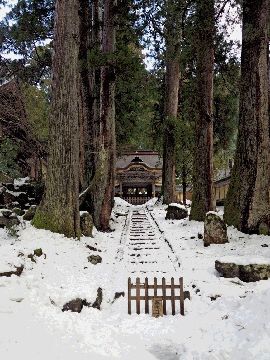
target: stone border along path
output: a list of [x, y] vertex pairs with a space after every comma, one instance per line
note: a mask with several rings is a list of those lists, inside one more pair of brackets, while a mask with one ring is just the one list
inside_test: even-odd
[[121, 246], [118, 251], [118, 261], [125, 260], [128, 272], [133, 276], [135, 275], [139, 276], [143, 275], [164, 276], [168, 275], [172, 276], [179, 272], [180, 264], [170, 245], [158, 227], [146, 206], [132, 206], [129, 211], [125, 225], [123, 229], [120, 242]]

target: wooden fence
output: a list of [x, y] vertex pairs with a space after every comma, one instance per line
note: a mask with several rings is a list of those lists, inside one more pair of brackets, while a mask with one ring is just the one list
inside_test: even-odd
[[122, 197], [123, 199], [133, 205], [141, 205], [145, 203], [149, 200], [151, 199], [151, 197], [143, 196], [126, 196]]
[[[166, 315], [167, 313], [167, 302], [171, 303], [172, 316], [176, 314], [176, 301], [180, 301], [179, 302], [180, 315], [184, 315], [184, 298], [183, 279], [181, 276], [179, 279], [179, 284], [175, 284], [174, 278], [171, 278], [171, 283], [167, 285], [165, 279], [163, 276], [161, 285], [157, 285], [157, 278], [154, 278], [154, 284], [150, 285], [148, 282], [148, 278], [146, 278], [142, 284], [140, 278], [136, 278], [136, 283], [134, 284], [131, 283], [131, 278], [128, 278], [128, 314], [131, 314], [132, 310], [131, 302], [134, 301], [136, 302], [136, 313], [139, 314], [141, 313], [141, 301], [145, 302], [145, 307], [144, 309], [146, 314], [149, 314], [149, 301], [152, 301], [153, 299], [162, 300], [163, 314]], [[167, 294], [167, 289], [170, 289], [170, 295]], [[132, 293], [135, 288], [135, 295], [132, 295]], [[143, 289], [144, 294], [140, 295]], [[177, 296], [176, 292], [179, 294]]]

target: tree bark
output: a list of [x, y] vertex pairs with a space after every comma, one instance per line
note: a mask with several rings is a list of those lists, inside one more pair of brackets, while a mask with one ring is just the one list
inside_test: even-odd
[[90, 156], [91, 146], [94, 143], [91, 135], [92, 121], [93, 121], [91, 112], [92, 104], [92, 94], [90, 86], [89, 76], [90, 70], [88, 62], [88, 52], [90, 48], [90, 40], [92, 29], [91, 25], [92, 9], [88, 0], [79, 0], [79, 18], [80, 22], [79, 29], [79, 45], [79, 75], [78, 79], [79, 83], [79, 110], [80, 138], [80, 189], [84, 189], [89, 185], [88, 176], [89, 171], [91, 171], [93, 167], [88, 160]]
[[99, 229], [99, 220], [104, 189], [100, 192], [100, 183], [104, 175], [102, 164], [100, 160], [102, 156], [101, 131], [100, 114], [100, 75], [101, 71], [100, 66], [101, 56], [101, 18], [102, 10], [100, 0], [94, 0], [90, 5], [88, 0], [80, 0], [80, 72], [81, 106], [81, 176], [81, 190], [83, 190], [80, 196], [80, 205], [82, 210], [86, 210], [92, 214], [95, 226]]
[[208, 211], [214, 210], [213, 199], [213, 83], [214, 61], [214, 43], [215, 27], [214, 4], [214, 0], [197, 0], [197, 31], [196, 35], [197, 73], [197, 88], [196, 101], [197, 113], [195, 127], [195, 140], [194, 163], [193, 189], [190, 219], [199, 221], [203, 221]]
[[233, 225], [243, 232], [252, 233], [261, 231], [260, 226], [264, 224], [264, 231], [266, 226], [269, 233], [270, 217], [269, 190], [270, 149], [269, 128], [269, 103], [268, 92], [269, 88], [268, 75], [268, 35], [269, 13], [269, 0], [243, 0], [243, 17], [241, 71], [239, 124], [237, 147], [235, 157], [235, 163], [225, 205], [224, 219], [229, 225]]
[[53, 65], [52, 71], [53, 75], [52, 84], [52, 97], [51, 112], [49, 122], [50, 137], [49, 142], [49, 154], [45, 194], [41, 204], [38, 208], [34, 218], [33, 223], [36, 227], [50, 230], [54, 232], [62, 233], [68, 237], [80, 237], [79, 200], [79, 136], [78, 83], [79, 27], [79, 0], [56, 0], [56, 6]]
[[166, 4], [166, 15], [165, 32], [166, 54], [165, 94], [164, 117], [164, 128], [163, 151], [163, 201], [165, 205], [175, 201], [175, 167], [176, 157], [175, 153], [176, 149], [176, 127], [178, 111], [179, 81], [180, 83], [180, 46], [182, 35], [181, 26], [182, 12], [183, 6], [182, 1], [168, 0]]
[[102, 66], [101, 71], [101, 85], [100, 108], [100, 120], [101, 124], [100, 139], [101, 149], [99, 159], [99, 194], [100, 208], [97, 207], [98, 213], [97, 225], [100, 230], [105, 231], [110, 229], [109, 223], [113, 205], [114, 193], [115, 167], [116, 150], [115, 135], [115, 70], [112, 59], [115, 49], [115, 14], [116, 0], [105, 0], [104, 5], [104, 19], [102, 43], [102, 52], [107, 61], [106, 65]]

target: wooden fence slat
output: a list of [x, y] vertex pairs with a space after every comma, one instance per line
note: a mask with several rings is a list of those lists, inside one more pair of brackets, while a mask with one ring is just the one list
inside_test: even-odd
[[128, 314], [131, 315], [131, 279], [129, 276], [128, 281]]
[[[147, 276], [143, 285], [141, 282], [139, 277], [136, 278], [136, 284], [131, 283], [131, 279], [129, 276], [128, 281], [128, 314], [132, 314], [132, 301], [136, 301], [136, 313], [139, 314], [141, 313], [140, 301], [145, 301], [145, 313], [149, 315], [149, 301], [152, 301], [154, 299], [163, 300], [163, 314], [166, 315], [167, 313], [167, 305], [166, 301], [171, 301], [172, 315], [175, 315], [175, 300], [180, 301], [180, 311], [181, 315], [184, 315], [184, 296], [183, 277], [179, 277], [179, 285], [174, 283], [174, 277], [171, 278], [171, 284], [166, 284], [166, 280], [163, 276], [162, 280], [162, 284], [160, 285], [157, 284], [157, 277], [154, 278], [154, 284], [150, 286]], [[171, 289], [171, 294], [167, 296], [166, 289]], [[149, 295], [149, 289], [154, 289], [153, 295]], [[178, 296], [175, 293], [175, 289], [179, 289], [180, 292]], [[162, 289], [162, 295], [158, 295], [158, 289]], [[132, 295], [132, 289], [136, 289], [136, 294]], [[144, 289], [144, 293], [145, 294], [141, 295], [141, 289]]]
[[181, 315], [185, 316], [184, 315], [184, 294], [183, 281], [183, 277], [180, 277], [179, 281], [180, 283], [180, 311]]
[[165, 315], [167, 314], [166, 309], [166, 281], [164, 277], [162, 279], [162, 287], [163, 303], [163, 314]]
[[154, 297], [158, 296], [157, 295], [157, 279], [158, 278], [154, 277]]
[[[159, 300], [163, 300], [165, 298], [162, 296], [156, 296], [148, 295], [148, 300], [150, 301], [154, 299], [155, 298]], [[139, 301], [143, 301], [147, 298], [143, 295], [140, 295], [139, 299], [141, 300]], [[167, 295], [166, 296], [166, 301], [171, 301], [171, 296]], [[136, 301], [137, 297], [135, 296], [131, 296], [131, 300], [134, 301], [132, 300]], [[175, 300], [179, 300], [180, 302], [180, 296], [175, 296]]]
[[148, 294], [149, 296], [148, 291], [148, 278], [145, 278], [145, 314], [149, 314], [149, 299]]
[[140, 278], [137, 277], [136, 280], [136, 313], [139, 314], [140, 314], [140, 285], [139, 287], [140, 283]]
[[174, 279], [172, 276], [171, 281], [171, 301], [172, 311], [172, 315], [175, 315], [175, 294], [174, 283]]
[[[163, 285], [159, 285], [157, 284], [156, 288], [159, 289], [163, 289]], [[145, 288], [145, 284], [141, 284], [141, 282], [139, 288], [143, 289]], [[149, 285], [148, 283], [148, 289], [154, 289], [154, 285]], [[174, 286], [175, 289], [180, 289], [180, 285], [176, 284]], [[136, 289], [136, 284], [131, 284], [131, 288], [133, 289]], [[166, 289], [171, 289], [171, 285], [167, 284], [166, 285]]]

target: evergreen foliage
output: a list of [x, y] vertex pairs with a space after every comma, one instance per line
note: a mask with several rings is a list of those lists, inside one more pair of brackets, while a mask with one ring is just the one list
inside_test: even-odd
[[48, 119], [49, 105], [48, 96], [45, 90], [32, 85], [25, 84], [23, 88], [24, 94], [24, 101], [27, 118], [31, 126], [33, 133], [38, 140], [45, 143], [48, 139]]
[[19, 167], [17, 163], [17, 157], [19, 149], [17, 145], [10, 139], [9, 138], [5, 138], [1, 140], [0, 145], [0, 172], [10, 177], [15, 178], [21, 176]]
[[0, 24], [0, 53], [15, 54], [16, 58], [11, 60], [4, 57], [0, 57], [1, 72], [0, 77], [7, 79], [15, 76], [32, 83], [39, 83], [41, 80], [50, 76], [51, 62], [51, 41], [53, 33], [54, 0], [19, 0], [12, 8], [4, 20]]

